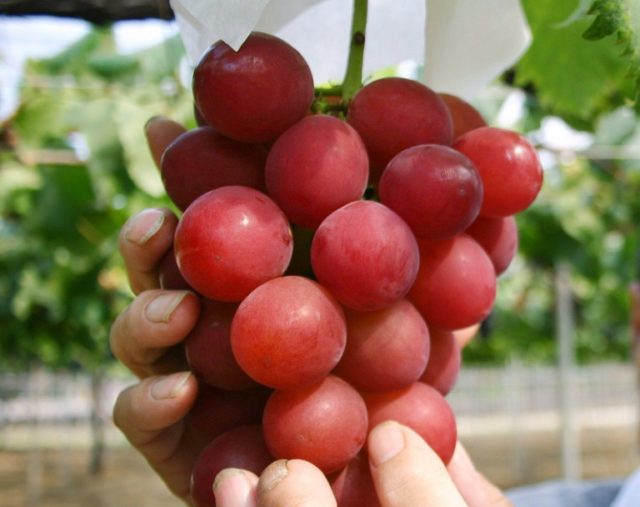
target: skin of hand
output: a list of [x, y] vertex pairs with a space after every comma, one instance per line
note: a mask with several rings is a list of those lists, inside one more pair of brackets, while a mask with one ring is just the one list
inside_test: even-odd
[[[201, 448], [192, 437], [184, 421], [195, 399], [198, 384], [188, 370], [181, 343], [196, 323], [199, 311], [199, 303], [196, 295], [187, 291], [172, 291], [159, 289], [157, 267], [161, 258], [171, 246], [177, 219], [168, 209], [148, 209], [131, 218], [122, 229], [119, 242], [130, 284], [136, 298], [114, 322], [110, 337], [111, 347], [116, 357], [140, 379], [139, 383], [126, 389], [119, 395], [114, 408], [114, 421], [131, 443], [147, 460], [175, 495], [190, 505], [189, 485], [191, 470]], [[373, 479], [382, 507], [447, 505], [453, 507], [505, 507], [511, 505], [498, 490], [477, 472], [460, 444], [447, 468], [415, 432], [394, 422], [385, 422], [373, 429], [367, 442]], [[218, 507], [335, 506], [336, 502], [326, 478], [313, 464], [300, 460], [279, 460], [270, 465], [259, 478], [246, 470], [226, 469], [219, 473], [213, 484]], [[148, 122], [145, 129], [152, 157], [158, 166], [164, 149], [184, 131], [183, 127], [167, 118], [155, 117]]]

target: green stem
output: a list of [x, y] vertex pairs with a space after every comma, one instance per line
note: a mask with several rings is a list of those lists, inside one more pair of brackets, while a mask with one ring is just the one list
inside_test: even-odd
[[347, 68], [343, 84], [342, 97], [344, 102], [348, 103], [362, 85], [362, 74], [364, 54], [366, 25], [367, 19], [368, 0], [354, 0], [352, 22], [350, 47]]

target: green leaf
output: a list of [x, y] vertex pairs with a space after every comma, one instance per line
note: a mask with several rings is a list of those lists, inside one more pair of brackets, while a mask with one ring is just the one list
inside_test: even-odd
[[585, 17], [568, 24], [562, 23], [569, 18], [579, 4], [577, 0], [524, 0], [523, 4], [533, 35], [532, 45], [516, 66], [516, 81], [518, 85], [533, 85], [542, 106], [552, 113], [565, 117], [591, 122], [613, 102], [622, 100], [619, 96], [625, 85], [627, 66], [614, 40], [604, 39], [596, 42], [585, 40], [582, 35], [591, 21]]
[[593, 22], [582, 35], [589, 40], [598, 40], [616, 33], [618, 43], [622, 46], [621, 55], [629, 60], [629, 76], [635, 83], [636, 104], [640, 93], [640, 3], [635, 0], [595, 0], [588, 13], [595, 16]]

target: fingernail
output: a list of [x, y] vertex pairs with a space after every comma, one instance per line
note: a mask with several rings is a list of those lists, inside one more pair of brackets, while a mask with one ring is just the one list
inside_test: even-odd
[[240, 507], [245, 507], [257, 505], [257, 501], [255, 501], [255, 491], [252, 484], [244, 471], [240, 469], [232, 468], [227, 468], [218, 473], [215, 478], [213, 485], [213, 491], [217, 505], [232, 505]]
[[145, 311], [146, 318], [150, 321], [156, 323], [165, 323], [169, 321], [172, 314], [175, 310], [189, 293], [188, 291], [182, 291], [178, 293], [174, 292], [164, 293], [157, 297], [147, 304]]
[[125, 233], [125, 238], [129, 241], [139, 245], [143, 245], [155, 235], [161, 227], [166, 217], [164, 212], [159, 209], [149, 209], [140, 213], [131, 219], [127, 225]]
[[404, 436], [401, 429], [397, 423], [390, 421], [377, 426], [370, 434], [368, 445], [369, 458], [374, 466], [378, 466], [392, 459], [402, 451], [405, 445]]
[[288, 475], [289, 471], [287, 467], [287, 460], [282, 459], [271, 464], [265, 471], [260, 478], [258, 488], [263, 492], [267, 492], [272, 490]]
[[182, 372], [160, 377], [155, 380], [151, 388], [151, 394], [154, 399], [159, 400], [163, 400], [175, 398], [179, 395], [182, 390], [191, 376], [191, 372]]

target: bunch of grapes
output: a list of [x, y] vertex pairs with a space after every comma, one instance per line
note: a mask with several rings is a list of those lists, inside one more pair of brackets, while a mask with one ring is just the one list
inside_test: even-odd
[[418, 432], [446, 464], [451, 459], [456, 441], [455, 417], [444, 397], [455, 384], [461, 353], [452, 332], [481, 322], [490, 313], [496, 293], [496, 277], [507, 268], [517, 249], [517, 230], [514, 215], [531, 205], [542, 184], [542, 171], [533, 147], [517, 133], [489, 127], [474, 108], [454, 96], [438, 94], [418, 82], [400, 78], [379, 79], [366, 85], [342, 108], [329, 109], [334, 114], [313, 114], [314, 86], [309, 66], [295, 49], [276, 37], [254, 32], [237, 53], [222, 42], [214, 44], [195, 68], [193, 83], [199, 127], [180, 136], [167, 148], [162, 160], [162, 175], [168, 195], [183, 212], [175, 235], [174, 248], [163, 261], [161, 279], [164, 288], [189, 288], [202, 296], [201, 317], [185, 343], [188, 361], [200, 382], [200, 392], [188, 421], [205, 447], [193, 470], [192, 493], [196, 506], [215, 505], [211, 485], [217, 471], [233, 465], [259, 473], [275, 458], [301, 458], [312, 462], [328, 475], [340, 506], [377, 505], [363, 448], [369, 428], [393, 418]]

